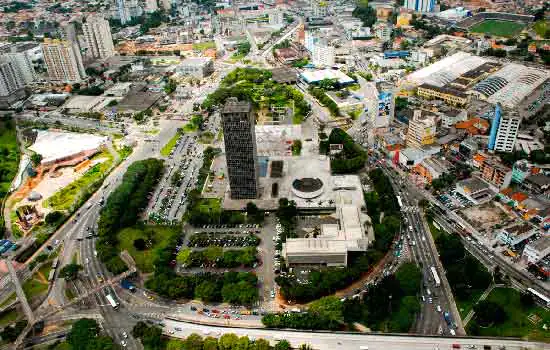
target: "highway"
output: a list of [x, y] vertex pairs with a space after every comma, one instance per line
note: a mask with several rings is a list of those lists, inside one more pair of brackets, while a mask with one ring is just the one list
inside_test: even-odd
[[[409, 198], [409, 194], [405, 191], [400, 191], [401, 184], [400, 180], [391, 169], [382, 168], [392, 183], [395, 193], [401, 197], [405, 228], [403, 231], [407, 232], [407, 239], [405, 240], [411, 249], [413, 259], [422, 270], [423, 277], [421, 294], [424, 300], [421, 313], [416, 323], [416, 334], [442, 334], [451, 335], [451, 330], [460, 335], [465, 335], [460, 316], [455, 304], [452, 292], [444, 274], [433, 239], [426, 225], [415, 200]], [[435, 267], [441, 280], [441, 285], [436, 287], [430, 268]], [[443, 317], [443, 312], [448, 311], [452, 316], [454, 325], [449, 327]], [[438, 304], [441, 308], [441, 312], [436, 311]]]
[[285, 339], [290, 342], [292, 346], [296, 348], [302, 344], [308, 344], [317, 350], [333, 350], [337, 349], [348, 350], [367, 349], [362, 347], [368, 346], [368, 350], [443, 350], [451, 349], [453, 344], [459, 344], [464, 348], [470, 345], [475, 345], [475, 349], [482, 350], [484, 345], [490, 345], [492, 349], [518, 350], [523, 349], [547, 349], [546, 344], [516, 340], [442, 337], [436, 337], [372, 334], [296, 331], [222, 327], [203, 325], [167, 319], [163, 330], [165, 334], [174, 333], [170, 336], [182, 338], [194, 333], [204, 336], [220, 336], [226, 333], [233, 333], [239, 336], [247, 336], [255, 339], [262, 338], [268, 340], [273, 346], [278, 340]]

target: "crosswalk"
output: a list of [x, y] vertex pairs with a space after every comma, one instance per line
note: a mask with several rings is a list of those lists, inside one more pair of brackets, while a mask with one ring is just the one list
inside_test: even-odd
[[415, 206], [403, 206], [401, 209], [402, 212], [407, 213], [419, 213], [419, 207]]

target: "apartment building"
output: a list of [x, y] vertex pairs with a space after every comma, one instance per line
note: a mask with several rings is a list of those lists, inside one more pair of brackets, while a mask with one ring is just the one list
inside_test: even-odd
[[110, 28], [109, 22], [99, 15], [88, 17], [83, 25], [83, 30], [88, 49], [88, 53], [95, 58], [108, 58], [115, 55], [115, 51]]
[[491, 157], [487, 157], [481, 165], [481, 177], [485, 180], [493, 184], [496, 188], [501, 189], [508, 187], [511, 181], [512, 175], [512, 170], [508, 167], [504, 165], [496, 158]]
[[335, 65], [335, 48], [327, 43], [325, 40], [321, 40], [313, 44], [312, 51], [312, 63], [317, 66], [322, 66], [329, 67]]
[[201, 79], [208, 76], [214, 72], [214, 67], [213, 60], [208, 57], [199, 57], [197, 58], [188, 58], [182, 61], [180, 65], [177, 66], [176, 71], [182, 73], [180, 74], [189, 75]]
[[259, 193], [259, 177], [255, 129], [255, 119], [250, 102], [244, 101], [239, 101], [235, 98], [229, 98], [223, 108], [222, 113], [222, 120], [226, 159], [230, 190], [230, 195], [232, 199], [250, 199], [257, 198]]
[[491, 150], [498, 152], [512, 152], [514, 148], [522, 118], [516, 113], [511, 110], [504, 111], [498, 103], [495, 107], [494, 116], [491, 125], [488, 147]]
[[7, 57], [0, 56], [0, 107], [7, 108], [13, 103], [25, 95], [24, 88], [25, 85], [23, 77], [15, 61]]
[[66, 40], [52, 39], [46, 38], [42, 44], [44, 59], [50, 79], [53, 81], [70, 83], [77, 82], [86, 77], [81, 55], [76, 44]]
[[434, 116], [422, 115], [422, 111], [418, 110], [414, 110], [413, 119], [409, 121], [409, 124], [406, 142], [408, 147], [420, 148], [423, 146], [430, 145], [435, 142], [436, 130], [436, 121]]

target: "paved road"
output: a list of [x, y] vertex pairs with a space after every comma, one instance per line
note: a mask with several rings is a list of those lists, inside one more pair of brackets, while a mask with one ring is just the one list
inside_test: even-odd
[[[422, 270], [423, 278], [422, 294], [425, 300], [420, 317], [416, 324], [416, 332], [422, 334], [437, 334], [443, 332], [448, 335], [454, 327], [449, 328], [443, 317], [443, 312], [448, 311], [452, 316], [453, 320], [456, 325], [456, 333], [460, 335], [465, 334], [458, 311], [456, 307], [452, 293], [445, 276], [444, 271], [439, 260], [437, 251], [430, 232], [426, 225], [415, 200], [411, 199], [407, 191], [400, 191], [401, 183], [399, 177], [391, 170], [383, 168], [393, 185], [395, 193], [400, 196], [403, 204], [402, 210], [404, 213], [407, 236], [407, 240], [412, 249], [413, 258]], [[436, 269], [441, 281], [441, 286], [436, 286], [430, 269], [433, 265]], [[437, 312], [437, 305], [441, 306], [442, 312]], [[428, 302], [432, 299], [432, 303]]]
[[[246, 336], [256, 338], [262, 338], [270, 341], [272, 345], [282, 338], [289, 341], [294, 348], [302, 344], [310, 344], [315, 350], [333, 350], [337, 349], [348, 350], [356, 350], [363, 346], [367, 346], [369, 350], [376, 350], [380, 349], [387, 350], [435, 350], [451, 349], [453, 344], [460, 344], [464, 349], [468, 345], [475, 345], [478, 349], [482, 349], [484, 345], [491, 345], [493, 350], [505, 345], [505, 350], [534, 349], [543, 349], [547, 348], [545, 344], [514, 340], [440, 337], [407, 336], [385, 335], [378, 334], [374, 335], [363, 334], [308, 332], [240, 328], [220, 327], [201, 325], [171, 320], [165, 320], [164, 334], [174, 331], [172, 336], [182, 338], [194, 333], [204, 336], [217, 336], [227, 333], [233, 333], [239, 336]], [[182, 330], [175, 331], [176, 327]]]

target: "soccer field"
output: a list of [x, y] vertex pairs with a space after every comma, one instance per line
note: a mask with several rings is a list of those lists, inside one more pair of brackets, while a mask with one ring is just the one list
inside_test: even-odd
[[479, 33], [485, 33], [490, 35], [506, 37], [511, 37], [515, 36], [520, 33], [525, 26], [523, 23], [514, 22], [510, 21], [496, 20], [486, 20], [482, 22], [475, 25], [470, 28], [470, 32]]

